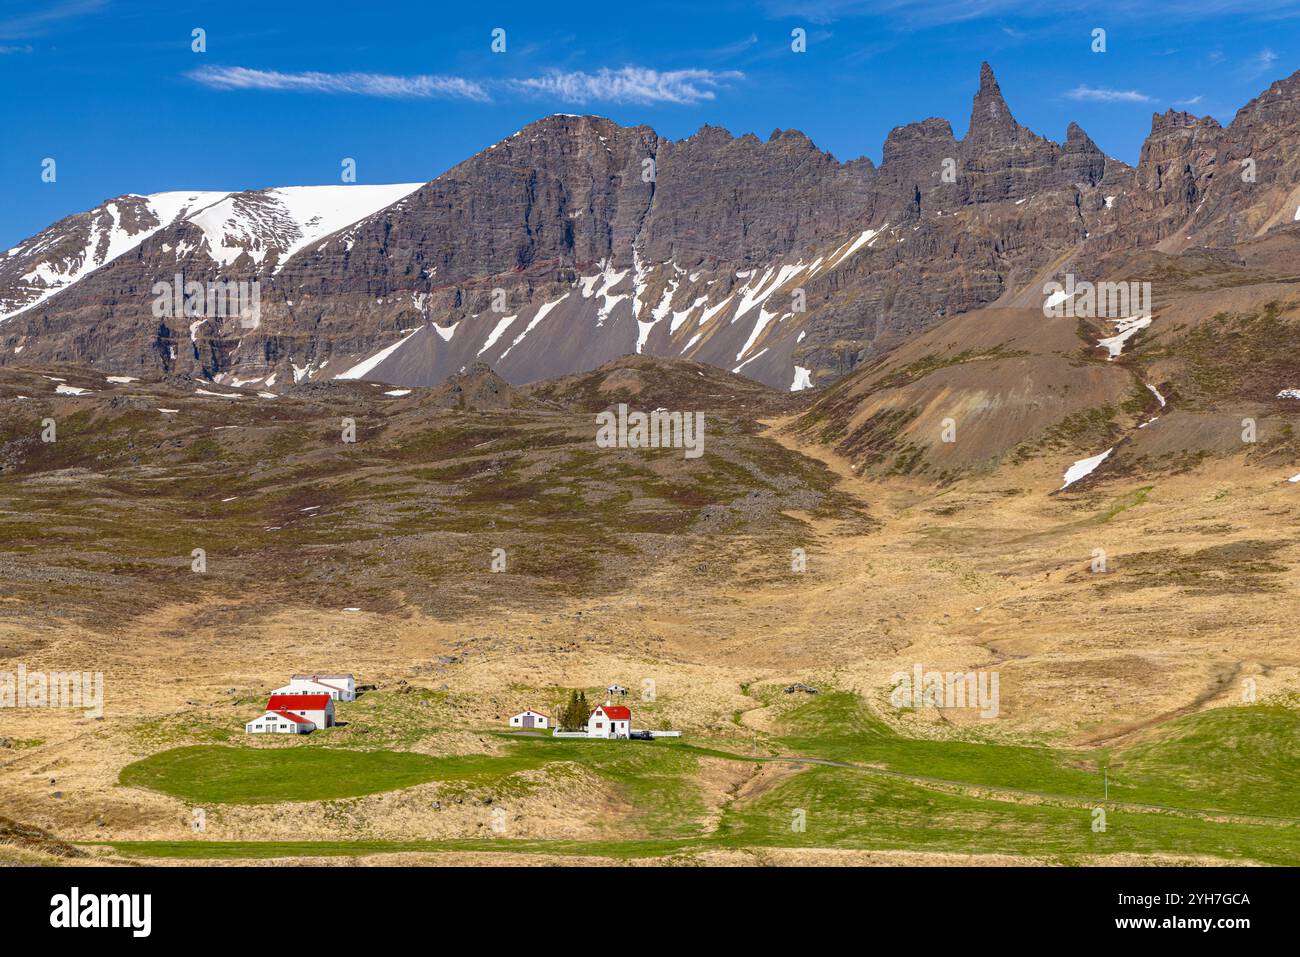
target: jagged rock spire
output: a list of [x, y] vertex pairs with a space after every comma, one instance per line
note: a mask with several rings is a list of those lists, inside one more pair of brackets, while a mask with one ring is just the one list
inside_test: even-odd
[[1020, 127], [1012, 116], [998, 85], [992, 69], [986, 61], [981, 64], [980, 85], [973, 102], [971, 121], [966, 141], [974, 145], [1004, 145], [1016, 141]]

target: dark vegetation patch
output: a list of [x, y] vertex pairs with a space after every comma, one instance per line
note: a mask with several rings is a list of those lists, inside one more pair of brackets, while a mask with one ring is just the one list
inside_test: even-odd
[[1220, 313], [1200, 324], [1165, 349], [1145, 352], [1143, 358], [1148, 360], [1167, 356], [1183, 360], [1186, 371], [1177, 381], [1179, 400], [1189, 409], [1212, 408], [1222, 400], [1243, 400], [1280, 405], [1285, 410], [1285, 401], [1275, 397], [1284, 388], [1300, 388], [1300, 323], [1293, 314], [1297, 303], [1272, 301], [1257, 311], [1245, 313]]
[[899, 388], [917, 381], [936, 371], [972, 362], [1027, 357], [1031, 354], [1023, 350], [1006, 349], [1004, 345], [1000, 344], [990, 349], [980, 350], [967, 350], [953, 354], [930, 354], [882, 377], [873, 384], [873, 390]]
[[1132, 591], [1157, 587], [1178, 587], [1190, 593], [1206, 595], [1281, 591], [1282, 585], [1275, 577], [1286, 572], [1287, 566], [1277, 560], [1278, 553], [1285, 547], [1285, 543], [1257, 540], [1248, 540], [1217, 545], [1189, 552], [1179, 549], [1148, 550], [1117, 556], [1107, 577], [1095, 587], [1101, 592]]

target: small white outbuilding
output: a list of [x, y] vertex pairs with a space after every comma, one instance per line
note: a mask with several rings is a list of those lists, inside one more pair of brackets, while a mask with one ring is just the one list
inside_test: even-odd
[[550, 717], [543, 713], [529, 709], [511, 717], [508, 724], [513, 728], [536, 728], [545, 729], [550, 727]]

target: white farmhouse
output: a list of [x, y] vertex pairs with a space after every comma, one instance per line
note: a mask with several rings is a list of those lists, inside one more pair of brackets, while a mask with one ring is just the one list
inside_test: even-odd
[[513, 728], [539, 728], [544, 729], [550, 727], [550, 717], [543, 713], [529, 709], [511, 717], [508, 724]]
[[625, 706], [606, 705], [599, 706], [592, 711], [587, 724], [587, 737], [592, 738], [629, 738], [631, 717], [629, 708]]
[[327, 728], [335, 725], [335, 709], [334, 700], [325, 694], [277, 694], [271, 696], [267, 704], [267, 712], [284, 712], [312, 721], [317, 728]]
[[356, 697], [356, 686], [354, 674], [295, 674], [288, 685], [273, 690], [272, 694], [327, 694], [336, 701], [353, 701]]
[[246, 733], [281, 733], [306, 734], [316, 729], [316, 724], [308, 719], [295, 715], [287, 711], [274, 711], [268, 710], [259, 718], [246, 723]]

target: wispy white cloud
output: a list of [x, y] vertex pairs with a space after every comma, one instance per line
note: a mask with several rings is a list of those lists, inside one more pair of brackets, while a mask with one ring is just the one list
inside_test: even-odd
[[1254, 79], [1269, 71], [1278, 59], [1278, 55], [1270, 49], [1264, 48], [1247, 60], [1245, 67], [1245, 76], [1249, 79]]
[[186, 75], [200, 84], [216, 89], [229, 90], [265, 90], [359, 95], [389, 98], [433, 98], [458, 99], [485, 102], [491, 99], [483, 84], [460, 77], [435, 75], [395, 75], [353, 72], [345, 73], [327, 73], [311, 71], [290, 73], [241, 67], [207, 66], [190, 71]]
[[592, 73], [580, 71], [551, 71], [541, 76], [510, 81], [514, 88], [529, 93], [556, 98], [571, 103], [601, 102], [651, 104], [661, 103], [688, 104], [715, 99], [715, 90], [730, 82], [744, 78], [742, 73], [735, 71], [714, 71], [703, 69], [688, 69], [661, 71], [643, 67], [626, 66], [616, 70], [605, 68]]
[[1118, 103], [1148, 103], [1155, 102], [1153, 98], [1135, 90], [1121, 90], [1093, 87], [1082, 84], [1064, 94], [1068, 98], [1076, 101]]
[[1202, 95], [1198, 95], [1173, 102], [1175, 106], [1183, 107], [1194, 106], [1198, 104], [1202, 101], [1203, 97]]
[[59, 22], [96, 12], [107, 5], [108, 0], [65, 0], [65, 2], [44, 4], [44, 8], [35, 12], [6, 17], [0, 20], [0, 39], [13, 39], [43, 35]]
[[739, 55], [759, 43], [759, 39], [756, 33], [751, 32], [749, 36], [741, 40], [707, 51], [709, 55], [717, 57], [727, 57]]
[[483, 81], [445, 75], [398, 75], [363, 73], [286, 72], [233, 66], [205, 66], [187, 72], [187, 77], [209, 88], [224, 90], [257, 90], [347, 94], [387, 98], [437, 98], [489, 102], [493, 92], [548, 98], [578, 104], [595, 102], [686, 105], [714, 99], [718, 89], [745, 76], [742, 72], [695, 69], [664, 71], [629, 65], [616, 70], [605, 68], [592, 72], [555, 70], [533, 77]]
[[21, 54], [32, 53], [34, 48], [30, 45], [0, 45], [0, 55]]

